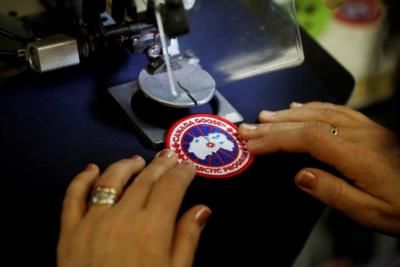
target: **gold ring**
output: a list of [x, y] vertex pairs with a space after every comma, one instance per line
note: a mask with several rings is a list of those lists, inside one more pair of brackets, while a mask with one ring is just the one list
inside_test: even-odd
[[332, 124], [330, 127], [330, 133], [335, 136], [339, 135], [338, 134], [338, 127], [337, 126]]
[[117, 195], [117, 191], [115, 188], [109, 187], [95, 186], [97, 187], [94, 187], [91, 193], [90, 204], [112, 205], [114, 205], [116, 201]]

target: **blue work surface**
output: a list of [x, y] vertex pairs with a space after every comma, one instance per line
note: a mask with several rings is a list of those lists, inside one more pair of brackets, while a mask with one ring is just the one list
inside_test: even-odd
[[[91, 162], [99, 164], [103, 169], [113, 161], [139, 153], [149, 161], [156, 152], [144, 144], [137, 137], [123, 113], [107, 93], [107, 87], [135, 79], [145, 62], [141, 56], [111, 55], [95, 62], [90, 62], [81, 66], [40, 75], [28, 72], [19, 75], [2, 86], [0, 92], [0, 171], [2, 179], [3, 218], [7, 226], [2, 228], [2, 243], [6, 245], [6, 251], [13, 266], [55, 266], [55, 251], [59, 228], [59, 217], [64, 191], [74, 175]], [[294, 187], [293, 177], [300, 168], [321, 165], [306, 155], [299, 155], [279, 153], [256, 158], [254, 164], [244, 173], [229, 180], [210, 180], [197, 177], [191, 186], [184, 201], [183, 210], [197, 203], [204, 203], [211, 207], [213, 214], [203, 233], [196, 259], [196, 266], [218, 267], [225, 266], [290, 266], [300, 251], [322, 210], [323, 206]], [[315, 100], [344, 103], [353, 89], [353, 80], [348, 73], [308, 37], [303, 35], [306, 62], [301, 66], [260, 76], [222, 86], [219, 90], [244, 117], [246, 122], [253, 123], [257, 121], [258, 112], [263, 109], [273, 110], [287, 108], [292, 101], [305, 102]]]

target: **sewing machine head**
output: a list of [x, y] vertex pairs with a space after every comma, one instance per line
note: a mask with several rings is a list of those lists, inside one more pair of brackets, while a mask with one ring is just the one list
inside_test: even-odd
[[[188, 33], [189, 27], [185, 8], [181, 0], [163, 0], [145, 1], [141, 0], [125, 1], [113, 1], [99, 0], [95, 1], [57, 0], [54, 7], [48, 12], [52, 12], [46, 22], [36, 30], [33, 22], [32, 33], [32, 41], [27, 43], [26, 51], [20, 51], [29, 62], [32, 69], [38, 72], [44, 72], [73, 65], [79, 64], [81, 58], [87, 58], [99, 50], [116, 46], [129, 49], [133, 53], [146, 53], [150, 61], [160, 56], [162, 51], [159, 28], [161, 26], [165, 35], [171, 38]], [[160, 17], [159, 26], [156, 17], [157, 13]], [[51, 27], [50, 23], [57, 26]]]
[[[117, 46], [129, 49], [133, 53], [146, 53], [149, 63], [138, 76], [140, 87], [144, 94], [158, 102], [171, 107], [186, 108], [207, 103], [213, 97], [216, 85], [214, 79], [204, 70], [200, 66], [194, 55], [190, 56], [177, 53], [170, 59], [168, 49], [179, 50], [175, 37], [189, 33], [189, 25], [186, 11], [192, 8], [195, 4], [195, 0], [163, 0], [145, 1], [141, 0], [125, 1], [92, 1], [58, 0], [55, 11], [59, 17], [57, 22], [58, 30], [63, 32], [43, 36], [39, 33], [34, 33], [36, 39], [28, 43], [25, 50], [20, 51], [24, 56], [32, 69], [38, 72], [44, 72], [79, 64], [81, 60], [94, 54], [99, 50]], [[66, 34], [67, 31], [74, 34]]]
[[111, 95], [123, 109], [138, 130], [156, 147], [163, 142], [165, 129], [154, 124], [154, 117], [146, 117], [147, 112], [142, 112], [144, 101], [150, 100], [158, 105], [149, 110], [159, 110], [168, 115], [179, 114], [174, 119], [184, 114], [189, 114], [197, 111], [191, 109], [208, 104], [212, 107], [208, 111], [236, 123], [244, 120], [239, 112], [217, 91], [218, 87], [280, 69], [298, 65], [303, 61], [303, 55], [298, 26], [295, 21], [293, 0], [147, 0], [96, 0], [41, 0], [48, 3], [50, 16], [42, 17], [43, 25], [33, 20], [26, 20], [31, 28], [31, 34], [19, 39], [26, 45], [16, 51], [15, 56], [26, 60], [32, 69], [38, 72], [45, 72], [78, 64], [86, 58], [101, 55], [101, 51], [107, 54], [113, 53], [113, 49], [127, 49], [134, 54], [145, 54], [148, 60], [137, 75], [137, 80], [107, 89]]

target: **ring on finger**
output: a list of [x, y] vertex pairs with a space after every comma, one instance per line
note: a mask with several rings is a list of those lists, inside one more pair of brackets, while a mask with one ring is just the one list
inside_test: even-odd
[[332, 135], [337, 136], [338, 134], [338, 127], [336, 125], [332, 124], [331, 124], [330, 128], [330, 132]]
[[91, 201], [89, 201], [91, 205], [107, 205], [111, 206], [114, 205], [117, 199], [117, 191], [116, 189], [112, 187], [97, 186], [92, 189], [90, 200]]

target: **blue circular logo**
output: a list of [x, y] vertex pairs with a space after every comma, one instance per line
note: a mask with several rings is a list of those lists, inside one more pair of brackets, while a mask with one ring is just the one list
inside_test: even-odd
[[238, 145], [235, 139], [221, 128], [210, 125], [202, 124], [191, 127], [187, 130], [182, 137], [181, 146], [186, 156], [193, 161], [207, 166], [220, 167], [232, 163], [236, 158], [238, 154]]
[[168, 132], [166, 138], [166, 147], [175, 151], [178, 155], [178, 162], [189, 160], [195, 164], [198, 175], [210, 178], [229, 178], [242, 172], [253, 162], [253, 156], [248, 152], [246, 144], [239, 136], [236, 125], [227, 120], [217, 116], [208, 114], [197, 114], [186, 117], [175, 123]]

